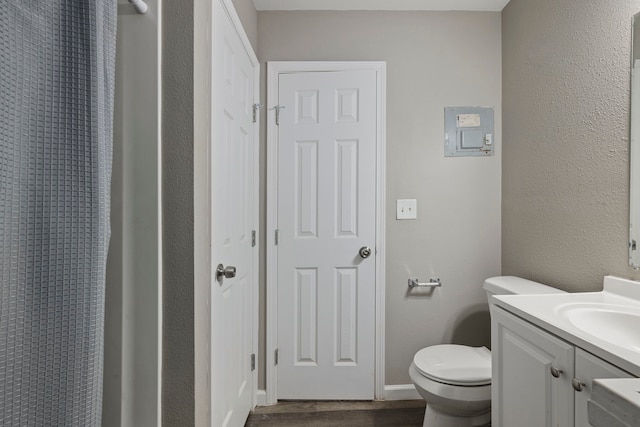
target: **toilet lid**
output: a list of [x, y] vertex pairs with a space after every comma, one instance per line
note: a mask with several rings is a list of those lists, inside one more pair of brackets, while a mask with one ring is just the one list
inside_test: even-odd
[[447, 344], [428, 347], [417, 352], [414, 357], [414, 365], [421, 374], [428, 378], [438, 382], [454, 385], [472, 386], [487, 385], [491, 383], [491, 352], [485, 347], [473, 347], [458, 345]]

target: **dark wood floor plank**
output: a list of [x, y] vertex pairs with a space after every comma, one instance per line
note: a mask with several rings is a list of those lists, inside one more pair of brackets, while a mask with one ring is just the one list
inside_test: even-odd
[[282, 402], [275, 406], [258, 408], [249, 417], [245, 427], [267, 427], [271, 426], [288, 427], [384, 427], [388, 426], [401, 427], [418, 427], [422, 426], [424, 414], [424, 401], [359, 402], [319, 402], [315, 401], [303, 402]]
[[272, 413], [287, 413], [298, 412], [321, 411], [336, 411], [386, 409], [415, 408], [420, 408], [424, 409], [425, 405], [424, 400], [403, 400], [401, 401], [279, 401], [277, 405], [257, 407], [254, 412], [259, 414]]

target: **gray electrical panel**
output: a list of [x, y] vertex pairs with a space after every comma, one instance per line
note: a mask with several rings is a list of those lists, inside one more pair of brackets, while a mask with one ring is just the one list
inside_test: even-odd
[[494, 152], [494, 109], [491, 107], [445, 107], [445, 157], [472, 156], [493, 156]]

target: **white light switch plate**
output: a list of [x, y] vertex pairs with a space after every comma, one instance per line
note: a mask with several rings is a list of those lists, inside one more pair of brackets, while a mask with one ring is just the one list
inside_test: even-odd
[[417, 199], [397, 199], [397, 212], [396, 219], [400, 220], [409, 219], [417, 219]]

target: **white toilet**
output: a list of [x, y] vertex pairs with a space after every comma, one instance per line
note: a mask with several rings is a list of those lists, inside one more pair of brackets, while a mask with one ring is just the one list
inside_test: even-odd
[[[460, 345], [444, 344], [424, 348], [417, 352], [409, 369], [409, 374], [417, 390], [427, 403], [423, 427], [465, 427], [486, 426], [490, 424], [491, 416], [491, 352], [485, 347], [472, 347]], [[492, 302], [491, 295], [564, 293], [565, 292], [536, 282], [512, 276], [503, 276], [486, 279], [483, 287], [487, 293], [490, 305]]]

